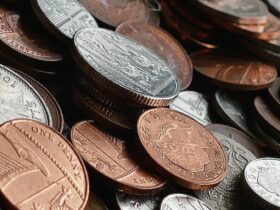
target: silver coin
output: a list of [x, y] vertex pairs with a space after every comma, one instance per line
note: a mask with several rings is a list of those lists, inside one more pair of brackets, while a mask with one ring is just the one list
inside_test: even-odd
[[16, 73], [6, 66], [0, 65], [0, 124], [1, 124], [9, 120], [21, 118], [28, 119], [32, 119], [46, 124], [52, 127], [52, 122], [49, 110], [46, 105], [44, 101], [36, 90], [24, 79]]
[[44, 26], [52, 32], [54, 31], [53, 29], [57, 30], [64, 36], [69, 38], [73, 38], [74, 34], [78, 31], [84, 28], [97, 27], [97, 24], [95, 20], [91, 15], [82, 5], [79, 1], [75, 0], [33, 0], [32, 3], [35, 13], [41, 21]]
[[280, 14], [280, 1], [278, 0], [266, 0], [271, 9], [275, 12], [275, 14], [279, 16]]
[[195, 192], [199, 199], [200, 199], [216, 210], [234, 210], [241, 209], [242, 203], [240, 202], [242, 194], [240, 183], [243, 171], [247, 164], [256, 158], [251, 152], [240, 144], [236, 142], [228, 137], [216, 132], [211, 132], [221, 144], [227, 157], [228, 161], [228, 173], [224, 180], [220, 184], [215, 187], [208, 190], [202, 191], [195, 191]]
[[258, 197], [255, 200], [265, 209], [280, 209], [280, 159], [274, 158], [264, 158], [258, 159], [253, 161], [246, 166], [244, 173], [246, 183], [250, 189]]
[[210, 210], [212, 209], [200, 200], [191, 196], [182, 194], [173, 194], [164, 198], [164, 200], [162, 201], [160, 210]]
[[159, 101], [168, 102], [177, 96], [180, 90], [180, 86], [174, 73], [160, 57], [142, 45], [120, 34], [109, 30], [97, 28], [87, 28], [76, 33], [74, 41], [77, 53], [81, 58], [74, 57], [78, 63], [82, 62], [81, 70], [85, 71], [95, 81], [105, 88], [109, 88], [115, 95], [119, 95], [126, 99], [132, 98], [141, 101], [138, 103], [149, 103], [149, 101]]
[[169, 106], [172, 109], [183, 113], [191, 117], [200, 123], [205, 126], [211, 124], [212, 124], [212, 122], [210, 118], [209, 105], [208, 99], [205, 96], [200, 93], [193, 91], [182, 91]]

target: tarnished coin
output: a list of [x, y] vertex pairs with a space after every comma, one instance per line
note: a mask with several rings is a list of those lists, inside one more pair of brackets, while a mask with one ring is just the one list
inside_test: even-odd
[[280, 179], [280, 159], [274, 158], [264, 158], [258, 159], [253, 161], [247, 165], [244, 171], [244, 178], [246, 190], [251, 198], [255, 202], [264, 209], [269, 210], [275, 210], [280, 208], [280, 192], [279, 194], [280, 186], [279, 187]]
[[164, 106], [169, 104], [171, 100], [177, 96], [180, 90], [180, 86], [174, 73], [160, 57], [142, 45], [118, 33], [104, 29], [96, 29], [90, 28], [81, 30], [76, 33], [74, 40], [75, 49], [74, 58], [82, 70], [96, 85], [99, 89], [101, 88], [113, 97], [121, 98], [125, 103], [126, 101], [135, 103], [138, 106]]
[[261, 96], [257, 96], [254, 101], [254, 106], [257, 112], [257, 120], [260, 126], [261, 124], [262, 126], [262, 128], [270, 133], [276, 137], [280, 138], [280, 117], [274, 113], [273, 112], [267, 103]]
[[20, 118], [32, 119], [46, 124], [53, 127], [53, 124], [49, 109], [44, 101], [36, 90], [24, 79], [22, 77], [6, 66], [0, 65], [0, 108], [0, 123], [10, 120]]
[[265, 154], [261, 147], [256, 144], [255, 144], [254, 140], [245, 134], [238, 130], [232, 127], [224, 125], [218, 124], [211, 124], [213, 125], [209, 125], [206, 127], [210, 132], [215, 133], [219, 133], [235, 141], [243, 146], [249, 150], [258, 158], [264, 157], [265, 155]]
[[90, 192], [86, 207], [85, 206], [84, 210], [108, 210], [108, 209], [105, 205], [98, 197], [91, 193]]
[[109, 25], [109, 26], [116, 27], [120, 24], [126, 21], [131, 20], [137, 20], [145, 22], [148, 21], [151, 13], [149, 8], [147, 4], [146, 5], [145, 0], [129, 0], [131, 1], [123, 0], [80, 0], [81, 3], [88, 9], [91, 14], [102, 22], [103, 22]]
[[14, 120], [3, 124], [0, 128], [0, 155], [1, 163], [0, 174], [1, 172], [0, 187], [1, 195], [8, 200], [10, 204], [18, 209], [76, 209], [83, 210], [88, 200], [89, 188], [89, 183], [86, 170], [82, 160], [64, 137], [57, 132], [46, 126], [38, 122], [31, 120]]
[[169, 106], [172, 109], [183, 113], [191, 117], [197, 121], [198, 122], [205, 126], [211, 124], [212, 122], [210, 115], [210, 114], [208, 98], [200, 93], [193, 91], [183, 91], [185, 92], [181, 92]]
[[58, 38], [63, 41], [72, 39], [75, 33], [83, 28], [98, 27], [96, 21], [91, 15], [82, 5], [79, 1], [75, 0], [32, 0], [31, 2], [35, 14], [41, 22], [45, 27], [51, 33]]
[[277, 78], [273, 84], [268, 88], [268, 93], [270, 100], [267, 102], [271, 105], [273, 105], [271, 107], [273, 110], [274, 111], [278, 114], [280, 114], [280, 78]]
[[267, 64], [257, 59], [248, 57], [244, 55], [238, 54], [231, 54], [228, 52], [224, 52], [221, 50], [202, 50], [191, 54], [191, 57], [195, 70], [207, 78], [209, 78], [211, 82], [221, 87], [236, 90], [241, 90], [248, 91], [259, 90], [264, 89], [268, 87], [273, 83], [277, 76], [277, 72], [275, 67], [269, 64]]
[[90, 165], [93, 172], [118, 189], [128, 193], [139, 194], [147, 194], [159, 191], [163, 188], [165, 182], [155, 175], [145, 170], [143, 166], [144, 165], [144, 161], [139, 154], [135, 154], [135, 152], [130, 152], [124, 140], [115, 137], [99, 129], [93, 122], [87, 121], [82, 121], [75, 125], [74, 126], [71, 131], [71, 139], [74, 145], [86, 162]]
[[172, 194], [164, 198], [161, 204], [160, 210], [211, 210], [211, 208], [203, 202], [196, 198], [189, 195], [181, 194]]
[[132, 38], [147, 47], [151, 49], [159, 55], [166, 61], [169, 66], [176, 74], [180, 81], [181, 85], [181, 90], [186, 89], [190, 84], [192, 80], [192, 64], [189, 57], [187, 53], [177, 40], [170, 34], [159, 27], [144, 22], [136, 21], [132, 22], [131, 20], [127, 22], [123, 23], [117, 27], [116, 31], [129, 37]]
[[219, 133], [213, 132], [214, 135], [219, 141], [222, 145], [227, 157], [228, 163], [228, 168], [229, 170], [227, 175], [223, 181], [217, 186], [208, 190], [204, 191], [195, 191], [195, 194], [202, 200], [214, 209], [217, 210], [233, 210], [242, 209], [242, 204], [241, 200], [243, 195], [240, 186], [242, 178], [242, 173], [247, 164], [256, 158], [250, 151], [243, 146], [232, 139], [224, 135]]
[[214, 18], [220, 17], [218, 18], [226, 19], [232, 22], [237, 22], [243, 24], [262, 24], [266, 23], [268, 14], [268, 10], [266, 6], [262, 1], [258, 0], [220, 0], [216, 1], [208, 0], [192, 0], [193, 4], [194, 3], [202, 9]]
[[278, 16], [280, 16], [280, 2], [277, 0], [266, 0], [267, 4], [268, 4], [270, 9]]
[[143, 113], [138, 120], [137, 129], [139, 139], [139, 143], [153, 164], [155, 170], [156, 170], [161, 174], [170, 177], [170, 181], [173, 181], [189, 189], [207, 189], [216, 185], [221, 182], [226, 175], [227, 169], [226, 162], [226, 158], [221, 146], [218, 142], [208, 130], [194, 120], [179, 112], [165, 108], [158, 108], [149, 110]]

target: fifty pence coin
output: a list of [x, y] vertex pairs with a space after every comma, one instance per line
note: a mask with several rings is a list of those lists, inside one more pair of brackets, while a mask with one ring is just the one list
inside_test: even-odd
[[213, 83], [221, 87], [236, 90], [251, 91], [264, 89], [268, 87], [273, 83], [277, 76], [277, 72], [275, 67], [271, 65], [254, 58], [247, 57], [244, 55], [239, 54], [237, 55], [228, 53], [221, 50], [202, 50], [191, 54], [191, 57], [195, 70], [202, 75], [207, 78]]
[[161, 204], [160, 210], [211, 210], [211, 208], [202, 201], [196, 198], [189, 195], [181, 194], [171, 194], [164, 198]]
[[179, 93], [180, 87], [175, 74], [160, 57], [142, 45], [118, 33], [104, 29], [91, 28], [81, 30], [76, 33], [74, 40], [75, 47], [73, 56], [82, 71], [100, 88], [107, 92], [113, 97], [121, 99], [125, 102], [132, 102], [139, 106], [164, 106], [169, 104], [171, 100], [175, 98]]
[[193, 91], [182, 91], [169, 106], [172, 109], [183, 113], [191, 117], [197, 121], [198, 122], [205, 126], [213, 123], [210, 117], [210, 111], [208, 98], [200, 93]]
[[87, 173], [83, 161], [64, 137], [56, 131], [45, 125], [32, 120], [14, 120], [5, 123], [0, 128], [0, 157], [1, 169], [0, 190], [5, 199], [8, 200], [10, 205], [17, 209], [75, 209], [80, 210], [84, 209], [88, 199], [89, 189], [89, 183]]
[[195, 189], [199, 190], [211, 188], [219, 183], [223, 180], [227, 173], [226, 158], [221, 146], [211, 133], [208, 130], [191, 118], [179, 112], [165, 108], [158, 108], [149, 110], [143, 113], [138, 120], [137, 127], [137, 131], [139, 139], [139, 145], [148, 156], [153, 165], [153, 169], [158, 171], [162, 175], [170, 178], [170, 180], [189, 189]]
[[280, 182], [280, 159], [274, 158], [264, 158], [258, 159], [253, 161], [247, 165], [244, 171], [244, 182], [246, 190], [251, 199], [264, 209], [269, 210], [275, 210], [280, 209], [280, 196], [279, 192], [280, 188], [279, 184]]
[[53, 124], [49, 109], [45, 102], [36, 90], [22, 77], [11, 69], [5, 66], [0, 65], [0, 108], [0, 123], [10, 120], [20, 118], [32, 119], [46, 124], [53, 127]]
[[176, 74], [180, 81], [181, 85], [181, 90], [186, 89], [190, 84], [192, 80], [192, 64], [190, 59], [187, 53], [177, 40], [170, 34], [159, 27], [143, 22], [137, 21], [131, 22], [133, 21], [128, 21], [123, 23], [117, 27], [116, 32], [123, 34], [135, 40], [149, 48], [162, 57], [166, 61], [169, 66]]
[[71, 40], [76, 32], [84, 28], [98, 27], [95, 20], [79, 1], [75, 0], [32, 0], [31, 2], [35, 14], [41, 22], [45, 27], [51, 33], [58, 38], [63, 41], [67, 40], [67, 41]]
[[141, 160], [141, 156], [130, 152], [124, 140], [115, 137], [101, 130], [92, 122], [86, 121], [82, 121], [73, 126], [71, 133], [71, 139], [74, 145], [84, 159], [90, 166], [94, 173], [101, 177], [116, 188], [128, 193], [139, 194], [147, 194], [159, 191], [163, 188], [165, 182], [158, 177], [144, 169], [144, 160]]
[[222, 145], [227, 157], [228, 163], [228, 173], [224, 180], [218, 185], [208, 190], [202, 191], [195, 191], [195, 193], [198, 197], [200, 199], [216, 210], [233, 210], [242, 209], [242, 202], [239, 201], [242, 199], [242, 192], [240, 186], [241, 183], [242, 173], [247, 164], [256, 158], [250, 151], [243, 146], [232, 139], [220, 133], [212, 132]]

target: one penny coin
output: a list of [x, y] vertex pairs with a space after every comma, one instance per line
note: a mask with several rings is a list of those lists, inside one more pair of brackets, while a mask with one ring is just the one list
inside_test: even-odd
[[277, 72], [275, 67], [269, 64], [264, 63], [254, 58], [250, 58], [244, 55], [238, 54], [231, 54], [224, 52], [221, 50], [202, 50], [191, 54], [191, 57], [195, 70], [207, 78], [213, 83], [221, 87], [236, 90], [241, 90], [248, 91], [259, 90], [264, 89], [268, 87], [273, 83], [277, 76]]
[[221, 146], [218, 142], [208, 130], [191, 118], [183, 114], [173, 110], [165, 108], [151, 109], [143, 113], [138, 120], [137, 129], [139, 139], [139, 143], [152, 162], [155, 170], [168, 177], [173, 181], [189, 189], [207, 189], [216, 185], [223, 180], [226, 175], [227, 169], [226, 162], [226, 158]]
[[152, 51], [139, 43], [120, 34], [109, 30], [97, 28], [90, 28], [77, 31], [74, 40], [74, 48], [73, 57], [81, 69], [99, 89], [102, 89], [114, 98], [121, 98], [126, 104], [126, 101], [134, 103], [137, 106], [164, 106], [169, 104], [179, 93], [180, 89], [180, 85], [175, 74], [168, 66], [165, 61]]
[[203, 210], [211, 210], [211, 208], [206, 204], [202, 201], [192, 196], [183, 194], [171, 194], [164, 198], [161, 204], [160, 210]]
[[84, 159], [90, 166], [93, 172], [114, 186], [118, 189], [128, 193], [139, 194], [147, 194], [159, 191], [163, 188], [165, 182], [153, 174], [145, 170], [143, 166], [145, 160], [141, 160], [141, 156], [129, 151], [129, 149], [124, 140], [115, 137], [101, 130], [92, 122], [86, 121], [82, 121], [75, 125], [74, 126], [71, 131], [71, 139], [74, 145]]
[[51, 33], [58, 38], [63, 41], [70, 41], [73, 37], [76, 32], [84, 28], [94, 27], [98, 27], [95, 19], [91, 15], [78, 0], [33, 0], [31, 1], [34, 12], [38, 19], [45, 27]]
[[87, 202], [89, 191], [89, 183], [86, 170], [82, 160], [64, 137], [54, 130], [41, 123], [31, 120], [14, 120], [3, 124], [0, 128], [0, 158], [1, 170], [0, 189], [1, 193], [11, 206], [17, 209], [76, 209], [83, 210]]
[[181, 90], [186, 89], [190, 84], [192, 80], [192, 64], [189, 57], [187, 53], [177, 40], [170, 34], [159, 27], [143, 22], [137, 21], [131, 22], [133, 21], [128, 21], [123, 23], [117, 27], [116, 32], [123, 34], [137, 41], [147, 47], [151, 49], [165, 60], [171, 69], [175, 72], [181, 83]]

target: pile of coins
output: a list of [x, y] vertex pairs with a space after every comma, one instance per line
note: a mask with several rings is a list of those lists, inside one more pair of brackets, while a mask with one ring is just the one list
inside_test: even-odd
[[131, 210], [233, 210], [252, 209], [269, 210], [280, 209], [280, 80], [277, 76], [280, 56], [280, 3], [272, 0], [192, 0], [188, 1], [178, 0], [116, 0], [6, 0], [0, 3], [0, 111], [0, 209], [47, 210], [106, 210], [110, 209]]

